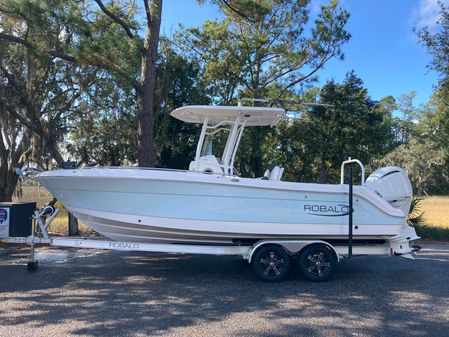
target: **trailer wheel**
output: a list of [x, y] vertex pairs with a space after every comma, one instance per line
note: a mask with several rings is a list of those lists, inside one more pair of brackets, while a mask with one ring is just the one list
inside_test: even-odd
[[322, 244], [317, 245], [312, 245], [303, 249], [297, 261], [301, 273], [304, 278], [310, 281], [315, 282], [321, 282], [329, 280], [335, 272], [337, 261], [335, 255], [330, 248]]
[[289, 274], [290, 270], [290, 257], [288, 253], [281, 247], [277, 245], [272, 244], [268, 244], [259, 248], [254, 255], [252, 262], [252, 266], [254, 271], [259, 278], [264, 281], [269, 282], [276, 282], [284, 280]]

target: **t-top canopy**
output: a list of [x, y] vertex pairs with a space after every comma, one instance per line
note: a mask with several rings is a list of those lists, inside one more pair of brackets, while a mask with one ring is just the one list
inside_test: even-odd
[[233, 122], [239, 117], [241, 117], [241, 121], [246, 120], [245, 126], [258, 126], [275, 125], [285, 116], [285, 110], [281, 108], [261, 107], [227, 106], [214, 106], [193, 105], [177, 108], [171, 112], [171, 116], [188, 123], [203, 123], [207, 117], [209, 123], [215, 124], [220, 122], [227, 121]]

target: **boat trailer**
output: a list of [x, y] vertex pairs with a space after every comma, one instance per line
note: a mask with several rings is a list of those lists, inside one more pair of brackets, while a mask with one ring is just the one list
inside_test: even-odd
[[[334, 273], [340, 259], [356, 256], [377, 255], [389, 256], [393, 255], [413, 259], [413, 253], [420, 250], [420, 246], [410, 246], [409, 242], [419, 238], [415, 234], [405, 231], [399, 235], [379, 243], [354, 243], [352, 232], [353, 222], [352, 210], [348, 215], [348, 239], [342, 244], [335, 244], [322, 240], [296, 240], [261, 240], [251, 244], [245, 243], [229, 245], [159, 243], [124, 242], [90, 237], [59, 237], [49, 235], [48, 228], [62, 209], [53, 207], [55, 202], [51, 202], [40, 210], [34, 210], [31, 235], [26, 237], [8, 237], [0, 239], [2, 243], [25, 244], [30, 245], [30, 251], [27, 269], [31, 271], [38, 269], [39, 264], [35, 257], [35, 245], [46, 245], [50, 246], [83, 249], [97, 249], [123, 251], [132, 251], [183, 254], [228, 255], [240, 256], [251, 264], [256, 275], [264, 281], [272, 282], [284, 280], [289, 274], [292, 262], [296, 263], [303, 277], [310, 281], [327, 281]], [[358, 160], [349, 158], [341, 166], [342, 185], [344, 181], [344, 172], [345, 166], [349, 166], [349, 209], [353, 210], [353, 173], [352, 164], [360, 165], [362, 184], [364, 180], [364, 167]]]
[[[81, 249], [96, 249], [122, 251], [132, 251], [183, 254], [226, 255], [240, 256], [251, 264], [257, 276], [263, 280], [271, 282], [284, 280], [288, 275], [291, 268], [291, 262], [295, 262], [304, 278], [311, 281], [326, 281], [334, 274], [336, 266], [340, 259], [358, 255], [397, 255], [389, 243], [376, 244], [351, 245], [350, 250], [348, 245], [334, 245], [322, 240], [261, 240], [253, 244], [227, 245], [211, 245], [189, 244], [128, 242], [113, 241], [101, 238], [83, 237], [59, 237], [49, 235], [48, 228], [59, 213], [61, 209], [46, 205], [43, 209], [34, 211], [32, 235], [25, 237], [9, 237], [1, 239], [1, 243], [22, 244], [30, 245], [30, 252], [27, 265], [27, 269], [31, 271], [38, 269], [39, 262], [35, 258], [35, 247], [39, 245]], [[404, 254], [403, 257], [412, 258], [411, 254]], [[415, 246], [414, 251], [419, 250]]]

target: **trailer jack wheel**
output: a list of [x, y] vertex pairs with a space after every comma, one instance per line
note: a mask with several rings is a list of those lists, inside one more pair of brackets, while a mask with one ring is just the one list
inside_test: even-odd
[[252, 266], [254, 271], [259, 278], [264, 281], [269, 282], [275, 282], [284, 280], [289, 274], [290, 270], [290, 257], [288, 253], [281, 247], [277, 245], [270, 244], [260, 247], [256, 252], [252, 260]]
[[34, 261], [29, 261], [27, 264], [27, 270], [30, 271], [36, 271], [38, 268], [38, 261], [36, 260], [32, 260]]
[[310, 281], [315, 282], [321, 282], [329, 280], [335, 272], [337, 262], [336, 258], [334, 254], [327, 246], [321, 244], [319, 245], [314, 245], [304, 248], [299, 257], [297, 261], [301, 273], [304, 278]]

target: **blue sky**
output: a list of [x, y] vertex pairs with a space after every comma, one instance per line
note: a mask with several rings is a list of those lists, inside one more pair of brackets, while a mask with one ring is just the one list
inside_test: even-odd
[[[387, 95], [399, 96], [410, 91], [416, 91], [415, 104], [422, 104], [427, 102], [432, 92], [432, 87], [437, 81], [437, 75], [426, 67], [431, 59], [424, 48], [418, 44], [413, 28], [420, 28], [427, 26], [434, 30], [438, 15], [437, 0], [340, 0], [342, 7], [347, 9], [351, 14], [347, 27], [353, 38], [343, 47], [346, 56], [344, 61], [332, 60], [319, 73], [320, 84], [330, 79], [342, 81], [348, 71], [354, 70], [363, 81], [373, 99], [379, 99]], [[218, 9], [207, 1], [201, 6], [194, 0], [165, 0], [163, 9], [161, 33], [168, 36], [177, 29], [179, 22], [186, 26], [201, 26], [205, 20], [220, 17]], [[325, 0], [312, 0], [312, 10], [316, 12]], [[449, 4], [449, 0], [444, 0], [443, 3]]]

